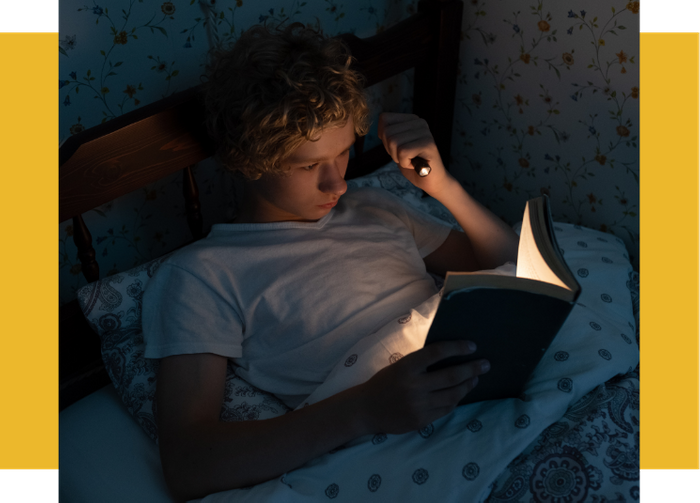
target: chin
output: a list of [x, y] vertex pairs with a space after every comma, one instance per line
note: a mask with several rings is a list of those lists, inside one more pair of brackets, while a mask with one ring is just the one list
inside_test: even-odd
[[315, 213], [315, 217], [312, 219], [317, 220], [321, 218], [322, 218], [331, 212], [332, 208], [317, 208], [317, 210]]

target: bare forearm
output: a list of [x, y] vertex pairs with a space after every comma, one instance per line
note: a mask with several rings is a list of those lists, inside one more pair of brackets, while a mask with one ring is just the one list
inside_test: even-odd
[[318, 403], [271, 420], [232, 423], [194, 424], [174, 433], [178, 438], [177, 442], [161, 442], [161, 454], [167, 478], [178, 496], [189, 499], [224, 490], [251, 485], [271, 479], [300, 466], [353, 439], [369, 433], [369, 425], [362, 412], [365, 408], [356, 387]]
[[469, 194], [465, 191], [459, 182], [450, 176], [448, 183], [443, 184], [440, 191], [429, 194], [442, 203], [451, 213], [468, 236], [472, 246], [475, 257], [481, 269], [488, 269], [497, 267], [508, 261], [515, 262], [517, 258], [518, 236], [508, 225], [479, 203]]
[[[470, 354], [475, 349], [465, 341], [443, 341], [428, 346], [406, 356], [397, 362], [381, 370], [369, 380], [318, 403], [271, 420], [228, 423], [218, 421], [226, 359], [215, 355], [181, 355], [161, 360], [158, 392], [159, 430], [161, 458], [166, 481], [177, 499], [183, 501], [230, 489], [247, 486], [275, 478], [349, 441], [370, 433], [381, 432], [399, 434], [418, 429], [451, 411], [476, 383], [474, 378], [488, 370], [477, 360], [437, 371], [427, 372], [428, 367], [445, 358]], [[221, 384], [213, 387], [199, 386], [210, 381]]]
[[[460, 238], [464, 245], [462, 266], [469, 270], [494, 268], [508, 261], [515, 261], [517, 257], [518, 237], [508, 226], [470, 196], [454, 178], [446, 170], [426, 122], [418, 117], [408, 114], [382, 113], [379, 118], [378, 135], [392, 159], [399, 165], [404, 176], [410, 181], [446, 206], [464, 230], [469, 242]], [[427, 160], [433, 169], [428, 176], [420, 177], [415, 172], [410, 161], [418, 156]], [[441, 252], [438, 262], [446, 262]]]

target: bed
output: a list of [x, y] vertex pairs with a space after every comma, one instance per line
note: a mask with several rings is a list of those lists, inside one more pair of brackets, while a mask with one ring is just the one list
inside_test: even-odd
[[[525, 400], [499, 400], [459, 407], [455, 412], [414, 433], [403, 435], [377, 435], [352, 442], [279, 478], [256, 486], [207, 496], [203, 501], [363, 501], [373, 499], [384, 501], [540, 501], [553, 502], [639, 500], [639, 425], [638, 280], [622, 242], [614, 236], [558, 221], [555, 230], [566, 260], [584, 288], [580, 300], [528, 385]], [[82, 270], [89, 284], [78, 292], [78, 299], [60, 307], [59, 493], [62, 502], [171, 502], [160, 468], [153, 402], [158, 361], [144, 359], [140, 322], [141, 297], [149, 279], [165, 257], [157, 257], [128, 271], [101, 278], [90, 234], [80, 215], [91, 209], [181, 170], [187, 222], [194, 240], [203, 238], [202, 208], [192, 166], [211, 157], [214, 146], [203, 131], [199, 88], [190, 89], [70, 137], [60, 148], [60, 222], [72, 219]], [[449, 161], [462, 10], [461, 1], [421, 1], [416, 15], [367, 40], [343, 34], [369, 86], [414, 67], [413, 111], [428, 121], [444, 160]], [[347, 173], [349, 185], [389, 191], [432, 216], [458, 228], [446, 209], [405, 181], [381, 146], [367, 149], [359, 138]], [[262, 420], [289, 412], [279, 400], [243, 381], [230, 364], [221, 415], [223, 421]], [[408, 337], [431, 306], [417, 306], [408, 313], [413, 321], [386, 328], [394, 340]], [[371, 351], [371, 338], [351, 354]], [[328, 387], [348, 385], [329, 379]]]

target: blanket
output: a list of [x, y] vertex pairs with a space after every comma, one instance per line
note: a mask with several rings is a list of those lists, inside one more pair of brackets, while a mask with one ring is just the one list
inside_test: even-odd
[[[617, 375], [631, 372], [639, 361], [638, 346], [633, 342], [635, 328], [627, 279], [632, 272], [623, 247], [611, 249], [602, 233], [564, 224], [557, 224], [558, 239], [566, 260], [581, 282], [582, 292], [568, 319], [549, 348], [526, 386], [524, 399], [509, 399], [465, 405], [418, 431], [401, 435], [378, 434], [355, 440], [279, 478], [253, 487], [214, 494], [200, 500], [206, 503], [233, 501], [301, 502], [334, 499], [341, 501], [452, 501], [481, 502], [488, 497], [499, 474], [548, 427], [562, 418], [569, 407], [593, 389]], [[312, 403], [368, 379], [378, 370], [422, 345], [439, 299], [435, 296], [391, 322], [350, 349], [324, 382], [304, 403]]]

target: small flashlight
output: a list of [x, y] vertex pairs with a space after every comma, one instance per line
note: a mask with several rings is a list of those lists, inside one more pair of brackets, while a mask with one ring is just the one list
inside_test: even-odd
[[422, 177], [427, 176], [431, 172], [431, 168], [429, 164], [426, 160], [421, 157], [416, 157], [410, 160], [417, 174]]

